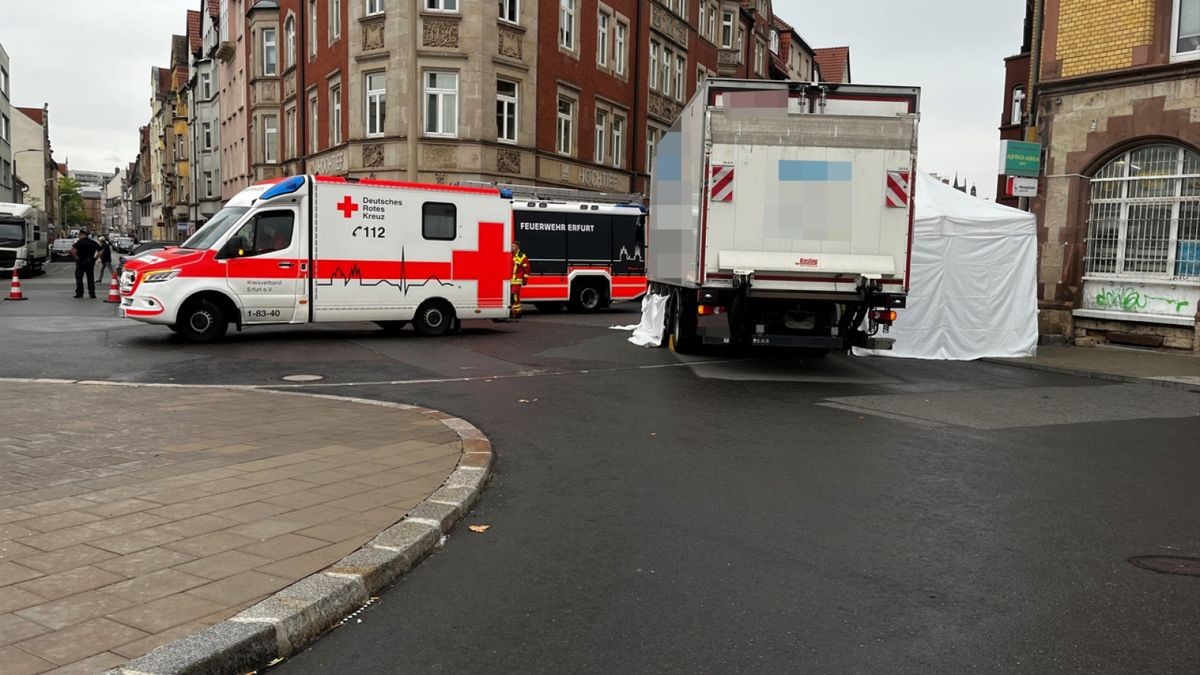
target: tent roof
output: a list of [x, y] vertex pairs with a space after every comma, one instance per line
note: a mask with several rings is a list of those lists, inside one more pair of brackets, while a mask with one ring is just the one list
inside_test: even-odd
[[937, 236], [1025, 236], [1036, 237], [1036, 218], [1033, 214], [965, 194], [923, 172], [917, 172], [915, 200], [915, 230], [917, 234]]

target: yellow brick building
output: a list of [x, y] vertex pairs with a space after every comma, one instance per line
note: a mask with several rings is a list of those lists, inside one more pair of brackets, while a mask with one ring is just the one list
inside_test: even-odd
[[1068, 340], [1107, 341], [1200, 352], [1196, 328], [1200, 310], [1200, 86], [1200, 0], [1028, 0], [1027, 32], [1032, 35], [1030, 81], [1006, 86], [1032, 92], [1024, 101], [1028, 137], [1043, 143], [1044, 152], [1039, 194], [1029, 206], [1039, 217], [1039, 303], [1042, 334]]

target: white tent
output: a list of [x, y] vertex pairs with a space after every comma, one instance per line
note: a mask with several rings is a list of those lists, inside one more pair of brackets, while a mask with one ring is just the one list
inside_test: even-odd
[[989, 357], [1026, 357], [1035, 353], [1038, 338], [1036, 288], [1036, 219], [1032, 214], [967, 195], [923, 173], [918, 173], [915, 195], [915, 219], [908, 307], [898, 311], [898, 319], [886, 337], [896, 338], [894, 349], [885, 351], [855, 350], [855, 354], [943, 360], [968, 360]]

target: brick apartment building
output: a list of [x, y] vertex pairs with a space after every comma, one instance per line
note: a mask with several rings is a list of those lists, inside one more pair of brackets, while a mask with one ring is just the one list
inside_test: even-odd
[[[1039, 297], [1041, 331], [1046, 334], [1200, 351], [1196, 328], [1200, 307], [1200, 89], [1200, 0], [1136, 0], [1102, 3], [1086, 0], [1034, 0], [1029, 5], [1031, 82], [1020, 82], [1020, 56], [1008, 62], [1013, 71], [1004, 94], [1011, 109], [1032, 84], [1033, 95], [1022, 100], [1023, 112], [1045, 150], [1039, 194], [1031, 205], [1039, 220]], [[1003, 133], [1018, 133], [1011, 110]]]
[[468, 6], [460, 0], [260, 0], [248, 5], [245, 42], [249, 89], [251, 178], [307, 172], [448, 183], [471, 180], [537, 184], [617, 192], [646, 191], [653, 146], [703, 79], [709, 76], [814, 78], [815, 53], [791, 26], [773, 17], [769, 0], [607, 0], [601, 4], [572, 0], [505, 0]]

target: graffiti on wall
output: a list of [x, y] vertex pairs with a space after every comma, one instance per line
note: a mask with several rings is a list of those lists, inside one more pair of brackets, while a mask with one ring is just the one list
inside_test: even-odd
[[1147, 321], [1157, 317], [1177, 319], [1188, 319], [1194, 316], [1200, 300], [1200, 287], [1167, 283], [1129, 282], [1114, 282], [1091, 280], [1085, 281], [1084, 296], [1084, 308], [1142, 315]]

